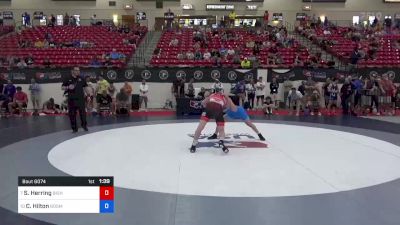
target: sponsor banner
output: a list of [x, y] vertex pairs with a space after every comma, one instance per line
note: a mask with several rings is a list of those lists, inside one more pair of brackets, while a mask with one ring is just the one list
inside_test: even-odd
[[14, 19], [13, 16], [13, 12], [11, 11], [4, 11], [3, 14], [3, 19], [6, 20], [13, 20]]
[[[188, 81], [193, 78], [195, 82], [213, 82], [217, 79], [224, 83], [236, 83], [241, 80], [247, 80], [251, 78], [257, 79], [257, 70], [240, 70], [224, 68], [131, 68], [127, 69], [105, 68], [81, 68], [81, 76], [85, 77], [89, 76], [93, 80], [101, 76], [105, 79], [112, 82], [123, 82], [127, 81], [134, 82], [138, 82], [145, 80], [148, 82], [162, 82], [171, 83], [179, 77]], [[0, 80], [4, 82], [9, 79], [16, 84], [28, 84], [32, 78], [36, 79], [38, 83], [61, 83], [65, 78], [70, 76], [71, 68], [55, 68], [41, 69], [14, 69], [12, 70], [0, 69]]]
[[283, 82], [285, 78], [287, 78], [291, 80], [306, 80], [309, 78], [307, 77], [312, 77], [314, 81], [320, 82], [324, 82], [328, 78], [339, 78], [337, 79], [342, 80], [351, 73], [344, 71], [333, 69], [316, 69], [294, 68], [292, 69], [269, 69], [267, 82], [271, 82], [272, 78], [275, 77], [277, 78], [278, 82]]
[[320, 82], [324, 82], [328, 78], [336, 78], [343, 82], [344, 78], [350, 75], [354, 77], [361, 77], [365, 78], [365, 77], [370, 75], [375, 76], [386, 74], [392, 79], [393, 79], [395, 83], [400, 83], [400, 68], [365, 68], [359, 69], [353, 72], [343, 71], [335, 69], [314, 69], [296, 68], [291, 69], [269, 69], [268, 73], [268, 77], [267, 81], [270, 82], [274, 76], [277, 78], [278, 82], [283, 82], [285, 78], [289, 78], [291, 80], [305, 80], [311, 76], [315, 81]]

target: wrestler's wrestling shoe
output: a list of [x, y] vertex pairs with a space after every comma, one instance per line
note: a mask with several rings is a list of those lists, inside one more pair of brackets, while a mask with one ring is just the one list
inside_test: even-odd
[[192, 153], [195, 153], [196, 151], [196, 146], [192, 145], [190, 149], [191, 154]]
[[217, 139], [217, 135], [215, 132], [214, 134], [206, 139], [211, 140]]
[[220, 140], [219, 143], [219, 147], [222, 147], [222, 149], [224, 153], [228, 153], [229, 151], [229, 150], [224, 144], [223, 140]]
[[265, 141], [266, 140], [260, 132], [258, 135], [260, 140], [263, 141]]

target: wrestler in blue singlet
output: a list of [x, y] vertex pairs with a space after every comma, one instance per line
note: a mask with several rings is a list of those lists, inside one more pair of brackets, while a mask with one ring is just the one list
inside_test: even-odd
[[237, 111], [232, 111], [231, 109], [227, 109], [225, 113], [226, 113], [227, 116], [232, 119], [240, 119], [245, 121], [250, 119], [245, 109], [241, 106], [237, 106]]

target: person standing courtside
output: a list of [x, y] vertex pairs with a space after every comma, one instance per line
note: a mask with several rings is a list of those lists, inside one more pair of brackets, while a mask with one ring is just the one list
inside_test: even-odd
[[80, 118], [81, 122], [81, 127], [86, 131], [88, 131], [86, 118], [85, 105], [84, 89], [87, 85], [86, 81], [80, 77], [80, 71], [79, 67], [74, 67], [71, 72], [71, 76], [64, 80], [62, 84], [62, 88], [68, 95], [68, 112], [73, 133], [76, 133], [78, 130], [76, 118], [77, 111], [79, 111]]

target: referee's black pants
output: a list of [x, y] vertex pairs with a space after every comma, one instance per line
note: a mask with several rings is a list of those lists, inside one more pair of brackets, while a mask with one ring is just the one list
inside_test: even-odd
[[78, 130], [76, 116], [78, 111], [79, 113], [81, 123], [81, 127], [85, 127], [87, 126], [86, 113], [85, 108], [85, 104], [83, 100], [81, 101], [71, 100], [69, 101], [68, 102], [68, 113], [72, 130]]

